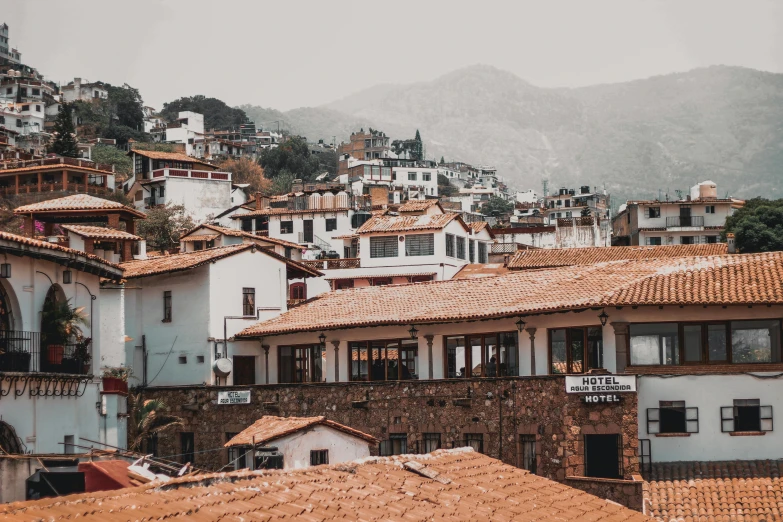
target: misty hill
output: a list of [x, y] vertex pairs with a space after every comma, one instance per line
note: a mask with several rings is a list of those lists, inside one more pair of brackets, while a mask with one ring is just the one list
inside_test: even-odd
[[720, 195], [781, 197], [783, 176], [783, 75], [736, 67], [718, 66], [629, 82], [574, 89], [538, 88], [512, 74], [487, 66], [474, 66], [449, 73], [432, 81], [405, 85], [380, 85], [321, 107], [296, 109], [285, 113], [248, 106], [242, 107], [254, 121], [283, 120], [282, 127], [313, 140], [345, 140], [351, 131], [372, 126], [395, 138], [412, 137], [419, 128], [429, 157], [468, 161], [475, 164], [494, 164], [514, 187], [540, 189], [542, 178], [550, 179], [550, 187], [587, 185], [605, 187], [616, 196], [615, 203], [627, 197], [648, 197], [689, 187], [699, 180], [710, 179], [718, 184]]

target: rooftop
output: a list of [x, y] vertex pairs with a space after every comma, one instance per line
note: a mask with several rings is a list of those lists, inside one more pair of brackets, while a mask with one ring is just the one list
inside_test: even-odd
[[363, 234], [383, 232], [399, 232], [433, 230], [439, 230], [444, 228], [455, 219], [459, 221], [466, 230], [469, 230], [458, 214], [452, 213], [445, 214], [423, 215], [407, 216], [409, 215], [391, 216], [374, 216], [364, 223], [356, 232], [358, 234]]
[[325, 426], [362, 439], [374, 444], [379, 442], [375, 437], [328, 419], [322, 416], [312, 417], [291, 417], [263, 416], [250, 426], [235, 436], [224, 445], [227, 447], [259, 445], [264, 445], [272, 441], [302, 430], [306, 430], [316, 426]]
[[535, 268], [543, 268], [563, 266], [588, 265], [603, 262], [619, 260], [669, 258], [696, 256], [721, 255], [728, 253], [728, 246], [722, 242], [713, 244], [651, 246], [627, 246], [548, 249], [519, 250], [511, 257], [506, 266], [512, 270]]
[[501, 263], [494, 263], [492, 264], [469, 264], [465, 265], [454, 275], [452, 279], [464, 279], [475, 278], [492, 277], [508, 273], [510, 271]]
[[469, 320], [515, 317], [520, 315], [614, 306], [783, 304], [783, 252], [663, 259], [623, 260], [592, 265], [518, 271], [490, 278], [457, 279], [416, 284], [348, 289], [323, 294], [277, 317], [240, 331], [239, 337], [252, 337], [297, 332], [340, 329], [369, 326], [448, 323]]
[[98, 239], [114, 239], [140, 241], [142, 238], [133, 234], [123, 231], [110, 228], [95, 226], [69, 225], [61, 225], [61, 228], [67, 231], [72, 232], [83, 237]]
[[299, 244], [279, 239], [266, 236], [260, 236], [249, 232], [210, 224], [202, 224], [192, 229], [182, 236], [181, 235], [181, 240], [193, 240], [197, 236], [192, 236], [193, 233], [199, 230], [204, 229], [211, 230], [228, 236], [237, 237], [241, 237], [278, 245], [290, 248], [299, 249], [303, 248]]
[[614, 522], [651, 520], [641, 513], [506, 464], [466, 448], [454, 450], [439, 450], [431, 454], [368, 458], [353, 462], [288, 471], [274, 470], [254, 472], [246, 471], [200, 475], [116, 491], [91, 493], [0, 505], [0, 514], [7, 522], [42, 520], [124, 521], [134, 519], [152, 522], [166, 520], [255, 520], [273, 522], [287, 520], [333, 521], [428, 520], [540, 520]]
[[214, 169], [218, 167], [195, 157], [187, 156], [186, 154], [170, 152], [153, 151], [138, 149], [134, 149], [128, 152], [128, 155], [137, 154], [151, 159], [162, 160], [167, 160], [176, 162], [200, 164], [201, 165], [208, 166]]
[[727, 520], [780, 520], [783, 516], [783, 460], [758, 460], [753, 461], [687, 462], [657, 463], [652, 464], [648, 491], [651, 508], [651, 515], [662, 521], [679, 520], [697, 520], [701, 522], [715, 522]]
[[[103, 277], [114, 277], [121, 274], [121, 267], [98, 256], [44, 241], [0, 231], [0, 251], [5, 251], [6, 249], [2, 242], [7, 242], [14, 243], [13, 253], [17, 255], [24, 255], [28, 253], [34, 257], [48, 257], [53, 261], [58, 262], [62, 261], [66, 266], [72, 265], [71, 258], [80, 258], [83, 260], [88, 260], [94, 264], [94, 269], [90, 268], [86, 263], [75, 264], [79, 270], [100, 275]], [[54, 251], [52, 256], [43, 256], [30, 250], [35, 248], [46, 250]], [[54, 252], [67, 254], [67, 257], [55, 255]]]
[[[263, 215], [278, 215], [301, 214], [311, 214], [337, 212], [343, 212], [351, 210], [353, 209], [349, 207], [326, 208], [310, 209], [297, 209], [297, 210], [285, 208], [269, 208], [255, 209], [249, 212], [240, 214], [235, 214], [230, 218], [237, 219]], [[248, 208], [247, 204], [242, 206], [242, 208]]]
[[14, 214], [23, 214], [66, 211], [90, 211], [99, 210], [120, 211], [130, 213], [140, 217], [146, 217], [143, 213], [117, 202], [85, 194], [75, 194], [67, 196], [18, 207], [14, 210]]
[[[399, 206], [398, 211], [402, 213], [407, 212], [414, 212], [423, 211], [428, 209], [434, 206], [440, 207], [440, 202], [436, 199], [425, 199], [423, 200], [410, 200]], [[443, 212], [443, 208], [441, 206], [441, 212]]]

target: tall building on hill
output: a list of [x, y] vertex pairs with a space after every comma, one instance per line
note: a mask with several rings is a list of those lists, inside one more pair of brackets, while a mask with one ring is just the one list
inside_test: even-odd
[[14, 63], [21, 63], [21, 53], [16, 49], [10, 46], [9, 39], [9, 27], [5, 22], [0, 25], [0, 59], [5, 59]]
[[386, 158], [390, 150], [389, 139], [383, 132], [371, 129], [368, 133], [361, 130], [360, 132], [351, 134], [349, 143], [341, 143], [338, 148], [339, 161], [338, 174], [348, 174], [348, 158], [352, 157], [359, 160], [370, 160]]

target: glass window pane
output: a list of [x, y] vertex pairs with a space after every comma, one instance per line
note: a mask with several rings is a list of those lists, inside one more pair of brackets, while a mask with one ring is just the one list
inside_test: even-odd
[[293, 349], [289, 346], [279, 346], [280, 360], [280, 383], [289, 383], [293, 382]]
[[727, 336], [726, 325], [722, 324], [711, 324], [707, 326], [708, 355], [710, 362], [715, 362], [726, 361], [728, 353], [727, 346]]
[[603, 368], [603, 339], [602, 337], [603, 327], [588, 327], [587, 348], [587, 358], [586, 362], [588, 369], [599, 368]]
[[686, 362], [701, 362], [702, 358], [701, 352], [702, 348], [702, 329], [701, 325], [683, 325], [684, 341], [684, 357]]
[[500, 359], [499, 376], [517, 376], [518, 372], [517, 355], [518, 355], [517, 342], [517, 337], [516, 333], [510, 332], [500, 334]]
[[385, 342], [381, 341], [373, 341], [371, 344], [371, 380], [376, 381], [381, 381], [386, 380], [386, 357]]
[[460, 337], [449, 337], [446, 339], [447, 355], [447, 378], [466, 377], [466, 360], [465, 339], [461, 335]]
[[368, 351], [366, 343], [351, 343], [351, 380], [367, 380], [368, 376], [368, 370], [369, 366], [368, 361]]
[[757, 363], [780, 362], [780, 325], [778, 320], [764, 320], [760, 321], [736, 321], [731, 323], [732, 353], [732, 363]]
[[550, 347], [551, 357], [551, 365], [550, 374], [563, 374], [567, 373], [566, 344], [566, 329], [554, 329], [551, 333], [551, 343]]
[[482, 377], [482, 355], [481, 353], [482, 337], [469, 337], [470, 357], [472, 369], [472, 377]]
[[388, 380], [397, 380], [399, 377], [399, 350], [397, 341], [391, 341], [386, 343], [386, 349], [387, 377]]
[[677, 323], [648, 323], [644, 324], [630, 324], [630, 337], [631, 365], [666, 365], [679, 364], [678, 327]]
[[585, 331], [581, 328], [572, 328], [570, 331], [570, 354], [571, 362], [570, 373], [582, 373], [584, 370], [584, 339]]
[[484, 338], [485, 351], [484, 360], [486, 361], [485, 376], [488, 377], [497, 377], [498, 375], [499, 358], [496, 335], [489, 335]]
[[418, 379], [418, 340], [403, 340], [401, 343], [399, 361], [400, 375], [400, 379], [408, 380], [409, 379]]
[[311, 370], [311, 378], [312, 382], [325, 382], [325, 376], [323, 370], [325, 363], [326, 354], [325, 347], [321, 345], [314, 345], [311, 349], [311, 362], [310, 366]]

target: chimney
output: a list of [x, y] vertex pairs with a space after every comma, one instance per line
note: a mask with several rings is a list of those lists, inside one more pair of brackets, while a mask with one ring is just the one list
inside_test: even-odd
[[736, 252], [736, 248], [735, 237], [733, 233], [726, 233], [727, 242], [728, 248], [728, 253], [731, 254], [735, 254]]
[[138, 243], [138, 255], [134, 256], [134, 259], [138, 259], [142, 260], [147, 259], [146, 242], [146, 240], [140, 240]]
[[262, 193], [258, 192], [255, 199], [255, 210], [261, 210], [270, 206], [270, 199], [268, 196], [264, 196]]

